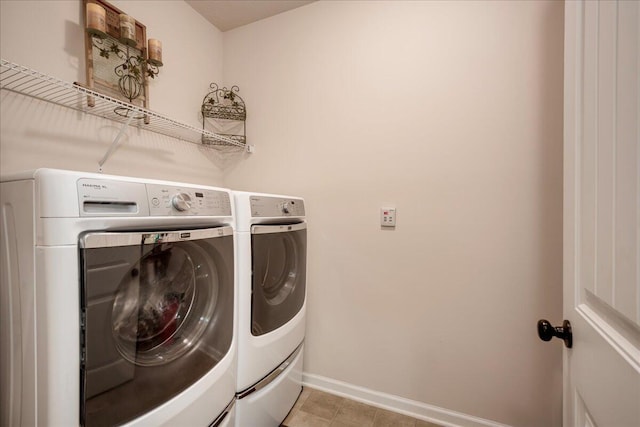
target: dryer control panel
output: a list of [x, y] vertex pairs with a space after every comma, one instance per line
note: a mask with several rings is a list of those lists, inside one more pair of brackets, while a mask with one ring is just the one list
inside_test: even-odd
[[150, 214], [152, 216], [188, 215], [205, 216], [231, 216], [231, 205], [228, 192], [203, 189], [197, 189], [193, 188], [151, 184], [146, 184], [147, 190]]
[[305, 216], [304, 200], [300, 199], [292, 198], [258, 196], [251, 196], [250, 199], [251, 211], [252, 217], [277, 217], [300, 216]]

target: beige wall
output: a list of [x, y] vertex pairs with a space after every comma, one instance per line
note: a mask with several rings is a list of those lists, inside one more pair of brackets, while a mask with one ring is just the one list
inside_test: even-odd
[[[209, 88], [209, 83], [222, 80], [222, 34], [183, 1], [110, 1], [117, 7], [136, 18], [147, 26], [147, 37], [162, 39], [164, 65], [158, 77], [150, 82], [150, 108], [181, 122], [199, 127], [198, 114], [202, 100]], [[113, 123], [19, 96], [3, 96], [1, 106], [0, 170], [3, 174], [38, 167], [51, 167], [98, 172], [98, 163], [121, 128]], [[85, 82], [82, 0], [67, 1], [0, 1], [0, 57], [69, 82]], [[196, 145], [178, 141], [161, 135], [129, 129], [112, 158], [105, 165], [103, 172], [218, 185], [222, 184], [222, 173], [213, 154], [200, 151]]]
[[[238, 84], [248, 107], [248, 140], [256, 146], [256, 153], [225, 174], [225, 185], [239, 189], [304, 195], [309, 213], [308, 333], [304, 372], [513, 426], [552, 426], [561, 424], [561, 345], [542, 343], [535, 334], [538, 318], [561, 319], [562, 228], [562, 88], [563, 2], [345, 2], [321, 1], [224, 34], [224, 74], [227, 85]], [[379, 207], [397, 206], [397, 229], [383, 231], [379, 225]]]
[[[129, 130], [122, 145], [105, 167], [105, 172], [230, 186], [238, 189], [297, 194], [306, 197], [309, 213], [309, 312], [305, 372], [455, 411], [516, 426], [560, 425], [561, 348], [558, 343], [544, 344], [535, 337], [536, 319], [561, 320], [562, 2], [320, 2], [223, 34], [180, 1], [112, 1], [147, 25], [149, 36], [163, 40], [165, 65], [151, 89], [151, 108], [198, 127], [197, 112], [210, 81], [238, 84], [248, 107], [248, 139], [258, 150], [223, 174], [212, 155], [200, 152], [195, 146], [153, 134]], [[110, 123], [16, 96], [3, 96], [1, 106], [0, 172], [44, 166], [94, 171], [118, 129]], [[1, 57], [69, 81], [84, 80], [80, 1], [0, 1], [0, 49]], [[394, 204], [399, 211], [396, 230], [381, 230], [378, 224], [379, 207]]]

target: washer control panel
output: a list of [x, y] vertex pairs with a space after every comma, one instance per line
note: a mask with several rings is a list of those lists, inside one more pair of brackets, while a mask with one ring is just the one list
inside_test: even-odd
[[250, 196], [250, 203], [252, 217], [277, 217], [300, 216], [305, 216], [304, 200], [293, 198], [270, 197], [264, 196]]
[[150, 216], [192, 215], [190, 216], [231, 216], [231, 206], [229, 194], [227, 192], [221, 191], [154, 184], [146, 184], [150, 212]]
[[80, 216], [219, 216], [228, 217], [232, 215], [231, 202], [229, 192], [212, 189], [204, 189], [185, 186], [176, 186], [169, 184], [162, 184], [120, 181], [108, 179], [82, 178], [77, 181], [77, 185]]

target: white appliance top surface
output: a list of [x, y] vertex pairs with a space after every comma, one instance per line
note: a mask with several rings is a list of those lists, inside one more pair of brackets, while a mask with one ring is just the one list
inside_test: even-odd
[[40, 168], [29, 170], [0, 175], [0, 182], [18, 181], [22, 180], [33, 179], [39, 180], [47, 177], [54, 176], [58, 177], [63, 176], [72, 176], [78, 178], [85, 178], [104, 179], [131, 182], [150, 183], [180, 185], [184, 185], [199, 188], [206, 188], [217, 189], [225, 191], [230, 191], [224, 188], [181, 182], [177, 182], [154, 179], [105, 174], [92, 172], [76, 171], [51, 168]]
[[228, 189], [185, 183], [83, 172], [42, 168], [1, 177], [3, 182], [34, 180], [35, 186], [38, 214], [40, 218], [111, 217], [233, 217], [234, 211], [232, 194]]

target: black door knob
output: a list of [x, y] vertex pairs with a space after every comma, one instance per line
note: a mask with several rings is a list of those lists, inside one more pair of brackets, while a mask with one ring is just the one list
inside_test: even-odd
[[537, 326], [538, 334], [541, 340], [546, 341], [550, 341], [554, 337], [562, 339], [564, 343], [567, 348], [572, 348], [572, 334], [571, 325], [568, 320], [564, 320], [562, 327], [555, 327], [550, 324], [550, 322], [544, 319], [538, 320]]

